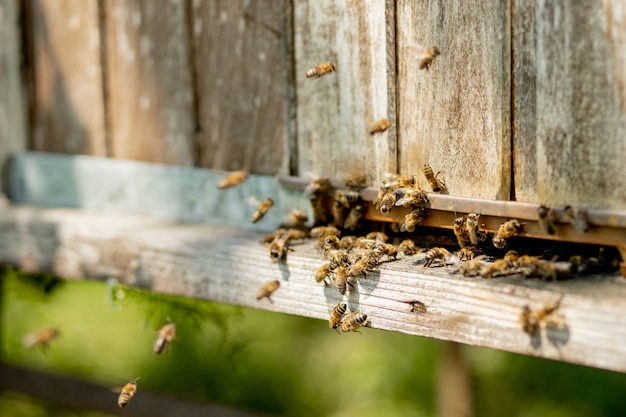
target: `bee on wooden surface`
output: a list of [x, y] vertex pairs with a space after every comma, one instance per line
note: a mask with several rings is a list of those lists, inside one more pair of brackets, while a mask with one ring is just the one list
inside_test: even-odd
[[355, 172], [341, 173], [338, 177], [341, 182], [350, 190], [354, 191], [358, 191], [363, 188], [367, 186], [370, 176], [362, 172]]
[[481, 277], [482, 276], [490, 279], [496, 277], [510, 275], [515, 273], [510, 262], [504, 259], [498, 259], [491, 263], [484, 262], [481, 266], [480, 273]]
[[39, 345], [45, 352], [49, 347], [49, 343], [60, 335], [60, 330], [57, 328], [43, 328], [38, 330], [27, 333], [22, 339], [22, 343], [25, 348], [32, 348]]
[[347, 310], [347, 304], [341, 302], [337, 302], [339, 303], [334, 307], [330, 313], [329, 318], [329, 326], [335, 330], [340, 324]]
[[260, 239], [260, 243], [269, 243], [273, 242], [276, 238], [278, 238], [288, 231], [289, 229], [284, 228], [280, 228], [272, 232], [265, 235]]
[[252, 223], [256, 223], [264, 217], [265, 215], [274, 204], [274, 203], [273, 199], [269, 198], [267, 198], [259, 203], [258, 207], [252, 215], [251, 218]]
[[[420, 206], [422, 207], [429, 203], [428, 195], [423, 190], [414, 188], [400, 188], [396, 190], [396, 199], [395, 206], [401, 206], [405, 207], [410, 206]], [[402, 196], [399, 199], [398, 196]]]
[[379, 264], [378, 257], [375, 255], [374, 250], [366, 250], [360, 252], [354, 260], [352, 264], [349, 269], [349, 275], [355, 277], [362, 276], [366, 276], [367, 272], [373, 271], [377, 268]]
[[536, 335], [541, 327], [545, 327], [551, 325], [560, 326], [564, 323], [559, 318], [554, 315], [560, 306], [563, 297], [555, 302], [549, 303], [538, 309], [533, 311], [528, 305], [524, 305], [519, 316], [519, 321], [524, 332], [532, 336]]
[[328, 258], [330, 262], [330, 269], [335, 270], [341, 266], [347, 266], [350, 262], [348, 254], [343, 250], [332, 250], [327, 254], [326, 258]]
[[348, 281], [349, 270], [347, 266], [341, 265], [335, 271], [335, 284], [337, 289], [341, 295], [345, 295], [347, 289]]
[[425, 217], [425, 210], [421, 208], [417, 208], [405, 215], [404, 222], [401, 224], [400, 229], [401, 232], [407, 232], [412, 233], [415, 229], [417, 225], [421, 224]]
[[344, 228], [346, 229], [353, 230], [357, 227], [360, 220], [363, 216], [366, 210], [366, 206], [365, 203], [358, 203], [351, 207], [351, 208], [347, 218], [344, 223]]
[[289, 216], [289, 218], [292, 223], [297, 226], [304, 226], [308, 221], [308, 217], [307, 213], [302, 210], [294, 208], [290, 211]]
[[287, 245], [288, 238], [285, 234], [285, 236], [279, 237], [272, 241], [269, 247], [270, 258], [275, 262], [280, 260], [285, 259], [288, 248]]
[[335, 235], [329, 235], [324, 238], [322, 247], [324, 255], [324, 258], [326, 258], [329, 252], [332, 251], [339, 249], [340, 245], [340, 239]]
[[447, 249], [439, 247], [435, 247], [427, 251], [425, 257], [425, 262], [423, 267], [428, 268], [432, 266], [433, 262], [437, 259], [441, 261], [442, 266], [446, 266], [447, 262], [451, 255], [451, 253]]
[[225, 189], [233, 187], [238, 185], [242, 183], [247, 179], [249, 175], [247, 171], [243, 170], [239, 170], [230, 173], [218, 181], [217, 186], [220, 189]]
[[572, 264], [569, 262], [559, 262], [541, 259], [536, 262], [532, 277], [533, 276], [536, 276], [544, 280], [550, 279], [554, 281], [558, 280], [561, 277], [567, 277], [571, 272], [572, 268]]
[[579, 255], [574, 255], [569, 258], [569, 262], [572, 266], [571, 268], [576, 272], [582, 274], [589, 274], [596, 273], [601, 271], [602, 262], [598, 258], [594, 257], [585, 258]]
[[466, 228], [466, 216], [462, 216], [456, 218], [454, 222], [453, 229], [454, 233], [461, 248], [465, 247], [469, 241], [469, 235]]
[[558, 219], [557, 213], [551, 208], [542, 205], [538, 209], [539, 225], [542, 232], [546, 234], [552, 235], [556, 233], [556, 228], [555, 226]]
[[466, 277], [475, 276], [479, 275], [481, 270], [483, 270], [487, 263], [483, 261], [486, 257], [486, 255], [479, 255], [470, 260], [465, 262], [459, 267], [459, 271]]
[[394, 206], [395, 206], [396, 200], [396, 195], [395, 190], [385, 193], [379, 201], [378, 199], [378, 206], [380, 210], [383, 214], [388, 213], [389, 213]]
[[385, 131], [390, 127], [391, 123], [389, 119], [383, 119], [378, 121], [369, 127], [368, 132], [372, 135], [376, 133], [380, 133]]
[[327, 263], [321, 266], [316, 270], [315, 279], [317, 283], [321, 283], [323, 280], [326, 284], [326, 280], [332, 273], [331, 263]]
[[366, 324], [368, 316], [360, 312], [360, 310], [358, 311], [349, 313], [344, 319], [341, 323], [340, 327], [341, 331], [346, 332], [355, 331]]
[[417, 49], [418, 63], [418, 67], [420, 70], [424, 69], [429, 70], [430, 66], [434, 60], [440, 53], [440, 49], [436, 46], [428, 48], [423, 47], [418, 45]]
[[405, 239], [399, 244], [398, 249], [398, 253], [402, 253], [406, 256], [410, 256], [415, 254], [418, 253], [419, 249], [415, 244], [415, 242], [411, 239]]
[[566, 218], [576, 230], [580, 233], [586, 233], [589, 229], [589, 225], [587, 219], [587, 214], [585, 210], [575, 209], [569, 205], [564, 207], [564, 211]]
[[336, 71], [336, 67], [335, 63], [329, 62], [324, 62], [317, 65], [307, 70], [305, 74], [307, 78], [317, 79], [318, 78]]
[[441, 173], [441, 171], [435, 175], [431, 166], [427, 162], [423, 168], [423, 172], [425, 177], [434, 193], [438, 193], [447, 194], [448, 192], [447, 186], [445, 185], [444, 181], [438, 178]]
[[506, 261], [512, 266], [515, 266], [520, 256], [518, 252], [514, 250], [510, 250], [508, 251], [507, 251], [503, 258]]
[[394, 245], [387, 243], [382, 243], [377, 245], [374, 249], [374, 256], [380, 263], [380, 259], [384, 256], [386, 256], [388, 261], [397, 259], [398, 250]]
[[473, 260], [475, 256], [477, 256], [480, 252], [480, 251], [477, 247], [473, 246], [465, 246], [467, 247], [463, 247], [458, 251], [457, 252], [457, 257], [458, 257], [460, 261]]
[[121, 408], [126, 407], [132, 398], [133, 398], [137, 391], [137, 381], [139, 378], [138, 376], [136, 379], [127, 383], [122, 387], [116, 387], [111, 391], [119, 392], [118, 402], [118, 406]]
[[171, 343], [174, 340], [176, 332], [176, 323], [168, 323], [162, 327], [158, 331], [158, 335], [153, 346], [153, 352], [157, 354], [161, 354]]
[[466, 216], [466, 221], [465, 225], [470, 242], [473, 246], [478, 245], [479, 237], [478, 238], [479, 232], [479, 222], [480, 214], [471, 213]]
[[499, 249], [503, 249], [506, 245], [508, 239], [520, 233], [523, 227], [524, 223], [520, 223], [518, 220], [514, 219], [501, 224], [497, 232], [493, 235], [492, 241], [495, 247]]
[[339, 237], [341, 236], [341, 231], [333, 226], [318, 226], [311, 229], [310, 233], [311, 237], [319, 239], [320, 245], [326, 236], [333, 235]]
[[256, 298], [257, 300], [261, 300], [263, 298], [267, 298], [270, 302], [274, 302], [272, 301], [271, 296], [280, 286], [280, 281], [276, 280], [272, 280], [267, 282], [258, 290]]
[[389, 241], [389, 237], [386, 233], [378, 231], [374, 231], [376, 232], [370, 232], [366, 234], [365, 238], [367, 239], [371, 239], [380, 241], [381, 243], [385, 243]]
[[377, 242], [376, 239], [367, 239], [366, 237], [360, 236], [362, 237], [357, 238], [355, 247], [360, 250], [370, 250], [375, 248]]
[[340, 249], [346, 250], [348, 251], [352, 249], [356, 246], [356, 240], [357, 240], [356, 236], [350, 235], [346, 236], [343, 236], [340, 240]]

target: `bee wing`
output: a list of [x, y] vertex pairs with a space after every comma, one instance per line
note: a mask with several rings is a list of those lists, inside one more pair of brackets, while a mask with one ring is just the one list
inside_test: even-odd
[[116, 386], [118, 387], [115, 387], [111, 388], [111, 391], [115, 393], [120, 393], [122, 392], [124, 387]]
[[258, 207], [261, 202], [260, 200], [253, 196], [250, 196], [246, 198], [246, 203], [249, 205], [254, 207]]

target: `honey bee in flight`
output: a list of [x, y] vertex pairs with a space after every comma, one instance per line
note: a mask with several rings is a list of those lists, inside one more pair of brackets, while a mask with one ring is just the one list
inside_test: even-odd
[[276, 280], [272, 280], [274, 281], [269, 281], [262, 286], [257, 293], [256, 299], [261, 300], [262, 298], [266, 298], [271, 302], [273, 303], [273, 299], [272, 301], [271, 296], [280, 286], [280, 281]]
[[233, 187], [240, 184], [246, 180], [249, 175], [247, 171], [243, 170], [239, 170], [230, 173], [224, 177], [216, 184], [219, 189], [225, 189]]
[[153, 346], [153, 351], [157, 354], [161, 354], [171, 343], [174, 340], [176, 332], [176, 323], [167, 323], [158, 331], [158, 335]]
[[264, 217], [265, 215], [274, 204], [274, 202], [271, 198], [267, 198], [259, 203], [258, 207], [252, 215], [251, 219], [252, 223], [256, 223]]
[[419, 62], [418, 66], [420, 70], [424, 69], [429, 70], [430, 66], [434, 60], [436, 56], [440, 55], [440, 49], [436, 46], [428, 48], [423, 47], [418, 45], [417, 49], [419, 49], [417, 53]]
[[497, 232], [493, 235], [492, 241], [495, 247], [499, 249], [503, 249], [506, 245], [507, 239], [516, 235], [520, 233], [523, 228], [524, 223], [520, 223], [518, 220], [514, 219], [501, 224]]
[[560, 306], [563, 296], [559, 300], [545, 305], [537, 310], [531, 310], [529, 306], [525, 304], [522, 308], [522, 311], [519, 316], [519, 321], [522, 326], [523, 331], [531, 336], [536, 336], [541, 327], [549, 326], [551, 325], [560, 326], [563, 324], [561, 320], [554, 316], [554, 314]]
[[137, 380], [140, 378], [138, 377], [134, 380], [129, 382], [122, 387], [118, 387], [111, 390], [114, 392], [119, 392], [118, 402], [118, 406], [121, 408], [126, 407], [130, 401], [136, 393], [137, 389]]
[[347, 304], [341, 302], [337, 302], [339, 303], [334, 307], [330, 313], [329, 320], [329, 326], [335, 330], [341, 323], [341, 321], [346, 312], [347, 308]]
[[383, 119], [378, 121], [372, 125], [368, 129], [370, 134], [373, 135], [376, 133], [381, 133], [385, 131], [390, 127], [391, 123], [389, 119]]
[[336, 67], [335, 63], [329, 62], [324, 62], [326, 63], [321, 63], [307, 70], [305, 74], [307, 78], [317, 79], [318, 78], [336, 71]]
[[23, 346], [26, 348], [32, 348], [38, 345], [46, 352], [49, 347], [49, 343], [54, 339], [58, 337], [60, 333], [59, 329], [55, 328], [43, 328], [38, 330], [30, 332], [25, 335], [22, 340]]
[[441, 173], [440, 171], [435, 175], [431, 166], [427, 163], [423, 167], [423, 172], [430, 186], [435, 193], [440, 193], [447, 194], [448, 190], [445, 184], [442, 180], [438, 178]]
[[340, 327], [341, 331], [346, 332], [355, 331], [359, 328], [366, 324], [368, 316], [360, 312], [360, 310], [358, 311], [349, 313], [341, 323]]

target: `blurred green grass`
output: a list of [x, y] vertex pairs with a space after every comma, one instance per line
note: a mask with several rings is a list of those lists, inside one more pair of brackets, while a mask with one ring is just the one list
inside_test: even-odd
[[[327, 322], [299, 317], [156, 294], [144, 290], [128, 288], [121, 291], [114, 285], [90, 281], [62, 281], [6, 271], [4, 275], [1, 308], [1, 354], [4, 362], [52, 372], [74, 375], [106, 386], [117, 386], [140, 375], [140, 390], [148, 389], [270, 414], [290, 416], [436, 416], [436, 386], [437, 362], [445, 342], [365, 328], [361, 334], [340, 334], [328, 328]], [[476, 416], [626, 416], [626, 404], [620, 399], [626, 385], [626, 375], [474, 347], [463, 347], [470, 371]], [[38, 349], [24, 350], [21, 337], [29, 331], [48, 326], [59, 326], [62, 335], [52, 342], [48, 352]], [[157, 331], [169, 318], [177, 324], [177, 336], [169, 352], [159, 356], [150, 351]], [[24, 399], [13, 399], [3, 395], [0, 399], [0, 415], [40, 416], [41, 405], [24, 406]], [[69, 415], [86, 415], [72, 411]]]

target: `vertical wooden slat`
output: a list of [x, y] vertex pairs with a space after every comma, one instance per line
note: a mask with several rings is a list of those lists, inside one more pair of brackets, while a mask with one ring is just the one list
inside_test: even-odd
[[[398, 71], [399, 166], [402, 173], [418, 173], [427, 162], [437, 171], [441, 170], [451, 194], [475, 198], [508, 199], [510, 195], [510, 30], [508, 2], [495, 0], [485, 2], [449, 1], [440, 0], [425, 2], [400, 0], [397, 7]], [[416, 45], [427, 47], [438, 46], [441, 51], [429, 70], [420, 70]]]
[[[525, 31], [536, 31], [536, 116], [531, 112], [525, 115], [518, 114], [520, 124], [531, 125], [536, 117], [536, 154], [528, 144], [534, 138], [530, 136], [517, 138], [528, 143], [519, 145], [529, 149], [528, 153], [518, 155], [529, 168], [535, 166], [537, 178], [535, 183], [518, 182], [516, 192], [523, 200], [549, 204], [569, 204], [581, 206], [626, 209], [626, 177], [623, 172], [626, 159], [626, 8], [622, 2], [605, 2], [597, 0], [575, 1], [537, 1], [535, 7], [535, 25], [526, 27]], [[527, 115], [531, 120], [523, 120]]]
[[34, 110], [32, 140], [32, 149], [42, 151], [76, 153], [100, 156], [105, 154], [105, 131], [99, 32], [98, 25], [98, 5], [96, 0], [75, 1], [69, 0], [31, 0], [28, 4], [31, 15], [34, 42], [33, 49], [34, 81]]
[[[299, 171], [301, 175], [308, 172], [331, 177], [336, 173], [352, 171], [363, 171], [369, 173], [376, 182], [387, 172], [396, 172], [397, 166], [395, 123], [395, 41], [393, 27], [394, 1], [376, 0], [347, 2], [302, 0], [295, 0], [294, 7], [295, 58], [298, 115], [297, 120]], [[336, 72], [317, 79], [306, 79], [305, 71], [320, 62], [336, 62]], [[382, 118], [393, 120], [390, 130], [372, 136], [368, 132], [368, 126]]]
[[193, 2], [193, 26], [196, 54], [196, 70], [198, 81], [198, 105], [200, 133], [198, 137], [199, 164], [204, 167], [232, 170], [245, 168], [255, 173], [271, 175], [289, 173], [288, 116], [292, 78], [291, 58], [288, 54], [290, 40], [288, 26], [290, 9], [288, 0], [267, 0], [251, 2], [239, 0], [229, 1]]
[[8, 155], [13, 152], [24, 150], [26, 146], [25, 110], [22, 93], [22, 86], [20, 74], [20, 28], [18, 22], [18, 0], [0, 0], [0, 187], [2, 183], [2, 168]]
[[113, 157], [183, 165], [194, 165], [193, 136], [195, 125], [193, 109], [193, 90], [189, 60], [189, 40], [187, 36], [185, 2], [181, 0], [155, 1], [145, 0], [119, 1], [115, 0], [105, 0], [106, 27], [107, 95], [110, 118], [110, 138]]

